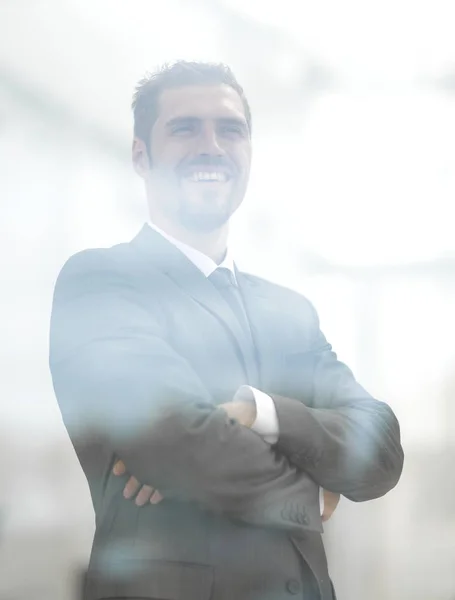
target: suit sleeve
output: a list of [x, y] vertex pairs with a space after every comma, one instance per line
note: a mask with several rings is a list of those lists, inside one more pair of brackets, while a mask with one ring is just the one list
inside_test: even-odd
[[112, 453], [112, 461], [121, 456], [129, 469], [141, 482], [150, 484], [162, 491], [165, 497], [195, 502], [202, 507], [260, 526], [277, 526], [285, 529], [318, 531], [322, 530], [318, 507], [318, 487], [306, 473], [301, 473], [252, 431], [227, 418], [226, 413], [214, 405], [210, 394], [187, 360], [176, 352], [165, 338], [159, 308], [153, 310], [140, 304], [140, 295], [124, 273], [115, 266], [101, 249], [76, 254], [63, 267], [55, 286], [50, 335], [50, 366], [55, 392], [65, 424], [75, 447], [97, 440]]
[[400, 428], [396, 416], [387, 404], [373, 398], [355, 379], [349, 368], [340, 362], [320, 330], [316, 311], [312, 308], [314, 331], [312, 349], [301, 357], [300, 364], [295, 365], [296, 378], [295, 386], [304, 388], [306, 394], [305, 403], [295, 399], [273, 394], [279, 425], [279, 438], [276, 448], [286, 456], [298, 468], [306, 471], [320, 485], [325, 489], [342, 494], [353, 501], [366, 501], [382, 496], [396, 485], [402, 472], [404, 456], [400, 440]]

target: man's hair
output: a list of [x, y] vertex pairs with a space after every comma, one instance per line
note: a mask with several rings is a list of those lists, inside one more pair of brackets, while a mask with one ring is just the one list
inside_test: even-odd
[[248, 126], [251, 134], [251, 111], [243, 90], [229, 67], [221, 63], [213, 63], [178, 61], [171, 64], [166, 64], [156, 72], [148, 74], [138, 82], [133, 96], [132, 107], [134, 118], [134, 135], [144, 141], [148, 149], [150, 132], [158, 116], [160, 95], [165, 89], [196, 85], [228, 85], [238, 93], [242, 101]]

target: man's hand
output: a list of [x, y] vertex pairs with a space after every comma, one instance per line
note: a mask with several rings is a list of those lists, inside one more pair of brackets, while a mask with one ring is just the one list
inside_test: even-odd
[[232, 401], [227, 403], [221, 404], [217, 407], [225, 411], [230, 419], [234, 419], [239, 422], [239, 424], [249, 428], [252, 426], [256, 419], [257, 414], [256, 411], [256, 405], [254, 402], [238, 401]]
[[[130, 499], [136, 495], [135, 502], [137, 506], [142, 506], [149, 502], [154, 505], [162, 501], [163, 498], [159, 491], [150, 486], [146, 485], [141, 486], [141, 483], [133, 476], [131, 476], [125, 486], [123, 494], [126, 499]], [[113, 467], [113, 474], [117, 476], [123, 475], [126, 471], [126, 467], [122, 460], [118, 460]]]
[[324, 503], [324, 510], [322, 516], [322, 521], [324, 522], [330, 519], [336, 508], [339, 502], [340, 498], [340, 494], [334, 493], [323, 489]]

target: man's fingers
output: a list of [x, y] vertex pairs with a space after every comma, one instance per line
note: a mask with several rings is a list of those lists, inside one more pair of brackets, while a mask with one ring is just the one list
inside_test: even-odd
[[[125, 486], [123, 491], [123, 495], [126, 499], [130, 499], [136, 496], [135, 503], [138, 506], [144, 506], [149, 500], [151, 504], [157, 504], [162, 501], [163, 497], [159, 492], [152, 487], [147, 485], [143, 485], [133, 476], [131, 476]], [[122, 461], [118, 461], [114, 467], [114, 471], [117, 466], [117, 472], [114, 474], [122, 474], [120, 471], [126, 467]]]
[[133, 497], [137, 492], [140, 487], [140, 483], [136, 478], [132, 476], [130, 478], [125, 486], [123, 494], [126, 499], [129, 499]]
[[123, 475], [126, 471], [126, 467], [122, 460], [118, 460], [115, 464], [113, 468], [113, 474], [117, 476]]
[[151, 486], [143, 485], [136, 497], [135, 501], [136, 505], [141, 506], [145, 505], [149, 500], [155, 490]]
[[340, 499], [340, 495], [336, 493], [331, 492], [327, 490], [324, 490], [324, 511], [322, 517], [322, 521], [324, 522], [330, 519], [338, 504]]
[[150, 499], [150, 503], [153, 504], [157, 504], [163, 500], [163, 497], [158, 490], [155, 490]]

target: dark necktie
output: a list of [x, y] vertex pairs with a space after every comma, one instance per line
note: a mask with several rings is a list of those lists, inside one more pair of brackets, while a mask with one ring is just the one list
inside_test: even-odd
[[228, 303], [249, 340], [252, 340], [251, 336], [251, 332], [247, 316], [239, 289], [236, 284], [234, 274], [229, 269], [222, 267], [218, 267], [209, 277], [209, 279]]

